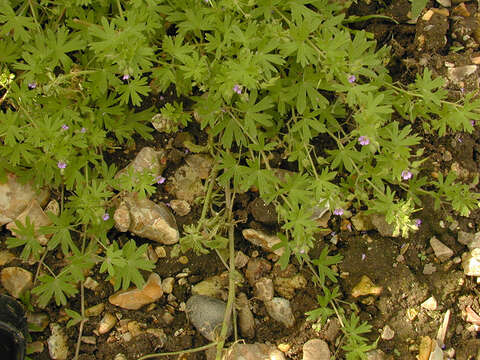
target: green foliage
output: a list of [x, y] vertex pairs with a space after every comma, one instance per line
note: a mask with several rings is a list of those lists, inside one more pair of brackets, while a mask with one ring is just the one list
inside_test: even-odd
[[[279, 263], [285, 268], [293, 254], [299, 261], [309, 261], [308, 252], [316, 245], [318, 228], [313, 216], [316, 210], [353, 209], [383, 214], [397, 234], [406, 237], [417, 229], [411, 217], [421, 206], [421, 195], [433, 196], [436, 206], [450, 206], [464, 217], [478, 207], [479, 196], [452, 174], [439, 174], [438, 180], [419, 173], [424, 160], [421, 132], [436, 136], [473, 131], [472, 120], [480, 120], [480, 99], [469, 93], [456, 103], [450, 100], [443, 80], [427, 68], [409, 85], [393, 83], [385, 65], [389, 62], [390, 49], [378, 45], [367, 32], [349, 29], [344, 25], [359, 19], [345, 17], [344, 2], [325, 0], [293, 1], [266, 0], [170, 1], [126, 1], [86, 0], [52, 2], [0, 1], [0, 181], [5, 182], [7, 171], [59, 194], [62, 209], [58, 215], [48, 214], [53, 225], [37, 229], [27, 220], [7, 242], [7, 247], [22, 247], [22, 258], [39, 260], [45, 251], [61, 250], [69, 262], [62, 268], [42, 275], [33, 293], [43, 307], [54, 297], [56, 304], [66, 304], [67, 296], [75, 296], [86, 271], [102, 260], [100, 271], [115, 281], [115, 289], [144, 284], [140, 271], [154, 268], [143, 256], [146, 248], [129, 241], [122, 247], [107, 238], [114, 221], [104, 215], [111, 214], [112, 198], [134, 191], [141, 197], [150, 197], [156, 190], [154, 174], [129, 170], [117, 177], [117, 167], [107, 164], [111, 151], [134, 144], [136, 138], [152, 139], [150, 122], [154, 113], [169, 121], [171, 133], [193, 123], [208, 135], [208, 144], [187, 146], [196, 151], [209, 151], [215, 158], [219, 176], [211, 181], [202, 216], [196, 225], [186, 225], [179, 245], [182, 250], [193, 249], [200, 254], [226, 246], [225, 231], [229, 218], [222, 202], [209, 201], [223, 188], [232, 187], [233, 194], [253, 190], [277, 209], [281, 243], [276, 246], [284, 251]], [[324, 296], [319, 298], [320, 310], [310, 316], [325, 320], [331, 314], [337, 293], [326, 288], [326, 281], [336, 282], [337, 273], [330, 267], [342, 260], [324, 247], [319, 258], [314, 261]], [[365, 327], [352, 317], [345, 321], [347, 337], [354, 339], [343, 347], [352, 358], [361, 357], [368, 347], [360, 338]], [[153, 95], [168, 97], [161, 109], [154, 109], [145, 98]], [[423, 0], [412, 0], [412, 15], [418, 16], [427, 3]], [[40, 234], [52, 236], [44, 249], [35, 238]]]
[[139, 270], [145, 270], [149, 271], [154, 268], [154, 264], [144, 256], [147, 250], [147, 244], [137, 247], [134, 241], [130, 240], [120, 249], [117, 242], [113, 242], [106, 250], [106, 253], [100, 268], [100, 273], [108, 272], [108, 276], [107, 279], [113, 279], [115, 292], [121, 287], [124, 290], [128, 289], [132, 281], [137, 287], [142, 287], [145, 282]]

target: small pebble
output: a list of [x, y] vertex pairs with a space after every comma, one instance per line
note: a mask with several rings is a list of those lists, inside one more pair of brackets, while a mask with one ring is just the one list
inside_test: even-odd
[[390, 340], [394, 338], [395, 332], [389, 327], [391, 326], [385, 325], [383, 329], [381, 334], [381, 338], [384, 340]]

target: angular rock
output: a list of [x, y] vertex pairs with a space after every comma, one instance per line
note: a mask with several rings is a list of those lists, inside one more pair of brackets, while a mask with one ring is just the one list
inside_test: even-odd
[[359, 212], [354, 216], [350, 219], [354, 227], [357, 231], [369, 231], [375, 229], [375, 227], [373, 223], [372, 222], [372, 217], [370, 214], [366, 214], [363, 212]]
[[273, 299], [274, 295], [274, 285], [272, 279], [264, 277], [263, 277], [254, 283], [254, 296], [261, 301], [270, 301]]
[[433, 311], [437, 309], [437, 303], [436, 299], [432, 296], [431, 297], [424, 301], [421, 305], [421, 307], [427, 310]]
[[99, 304], [92, 306], [86, 309], [85, 310], [85, 316], [89, 317], [92, 316], [98, 316], [102, 313], [105, 308], [105, 304], [103, 303], [99, 303]]
[[372, 350], [367, 352], [366, 354], [367, 356], [367, 360], [386, 360], [387, 358], [386, 354], [381, 350], [379, 349], [375, 349], [377, 350]]
[[191, 211], [191, 207], [189, 203], [187, 201], [183, 200], [171, 200], [169, 204], [171, 208], [177, 215], [182, 216], [186, 216]]
[[218, 275], [215, 275], [204, 280], [192, 286], [192, 294], [213, 297], [218, 298], [222, 297], [225, 293], [224, 287], [228, 284], [228, 278], [223, 277]]
[[45, 190], [35, 191], [30, 184], [22, 184], [18, 182], [15, 174], [7, 173], [7, 183], [0, 183], [0, 226], [13, 221], [22, 213], [34, 198], [42, 207], [48, 199], [49, 195], [48, 191]]
[[22, 293], [26, 290], [32, 287], [33, 283], [32, 282], [33, 277], [32, 273], [22, 268], [18, 267], [7, 267], [2, 270], [0, 276], [2, 285], [8, 292], [12, 297], [19, 298]]
[[461, 244], [466, 245], [471, 251], [475, 248], [480, 248], [480, 232], [474, 233], [476, 234], [468, 233], [463, 231], [459, 231], [458, 234], [458, 240]]
[[98, 325], [98, 333], [101, 335], [109, 332], [115, 325], [117, 321], [117, 319], [113, 314], [109, 313], [105, 313], [105, 314], [101, 320]]
[[358, 283], [352, 290], [351, 296], [355, 297], [370, 295], [380, 295], [383, 289], [382, 287], [378, 286], [376, 286], [368, 276], [364, 275], [363, 275]]
[[[45, 213], [41, 207], [36, 199], [33, 199], [27, 207], [27, 208], [15, 219], [25, 226], [27, 217], [32, 225], [33, 223], [36, 234], [37, 239], [41, 245], [46, 245], [52, 234], [46, 234], [48, 235], [38, 233], [39, 228], [43, 226], [48, 226], [52, 224], [51, 220]], [[7, 224], [7, 229], [11, 231], [14, 236], [16, 236], [15, 230], [19, 229], [18, 228], [14, 221]]]
[[278, 220], [278, 216], [275, 209], [275, 205], [272, 203], [266, 204], [264, 200], [260, 198], [257, 198], [248, 204], [248, 209], [256, 221], [267, 224], [275, 224]]
[[142, 289], [134, 288], [124, 291], [118, 292], [109, 297], [109, 302], [114, 305], [125, 309], [134, 310], [140, 309], [143, 306], [154, 302], [161, 298], [163, 294], [161, 278], [158, 274], [152, 273]]
[[237, 251], [235, 257], [235, 268], [238, 269], [242, 268], [248, 263], [249, 259], [249, 257], [242, 252], [241, 251]]
[[68, 350], [69, 350], [67, 342], [67, 338], [61, 326], [55, 323], [50, 324], [51, 334], [47, 341], [50, 357], [53, 360], [67, 360], [68, 356]]
[[324, 340], [318, 339], [312, 339], [308, 341], [303, 345], [303, 360], [330, 360], [330, 355], [331, 357], [330, 351], [328, 345]]
[[114, 218], [117, 228], [121, 231], [128, 227], [128, 230], [136, 235], [167, 245], [176, 244], [179, 239], [179, 233], [175, 218], [168, 207], [162, 203], [158, 204], [148, 199], [141, 199], [136, 196], [127, 196], [115, 213]]
[[273, 246], [281, 242], [280, 238], [276, 236], [270, 236], [262, 231], [251, 229], [244, 229], [242, 232], [243, 237], [254, 245], [259, 246], [266, 251], [275, 253], [277, 255], [281, 257], [285, 249], [281, 248], [275, 250], [271, 250]]
[[[150, 147], [143, 147], [136, 156], [134, 160], [126, 167], [118, 172], [115, 177], [117, 179], [123, 176], [129, 176], [129, 169], [133, 169], [133, 175], [140, 174], [147, 170], [153, 177], [160, 176], [164, 169], [165, 169], [166, 165], [161, 162], [160, 159], [165, 156], [164, 151], [157, 151]], [[152, 185], [155, 181], [153, 178]]]
[[293, 276], [285, 278], [283, 277], [275, 277], [274, 282], [275, 290], [278, 294], [287, 299], [291, 299], [294, 297], [296, 290], [304, 288], [307, 284], [307, 280], [305, 278], [302, 274], [297, 274]]
[[476, 72], [478, 66], [476, 65], [464, 65], [466, 66], [461, 66], [447, 69], [447, 75], [450, 80], [455, 83], [459, 83], [460, 82], [469, 76]]
[[476, 248], [462, 255], [462, 264], [464, 271], [465, 275], [470, 276], [480, 276], [480, 248]]
[[278, 297], [274, 297], [271, 301], [268, 301], [264, 303], [268, 313], [273, 319], [281, 323], [287, 327], [293, 327], [295, 320], [293, 313], [291, 308], [290, 301], [286, 299]]
[[221, 359], [226, 360], [261, 360], [285, 360], [285, 355], [273, 345], [261, 344], [257, 343], [253, 344], [248, 344], [236, 343], [227, 350], [226, 355]]
[[213, 160], [210, 156], [195, 154], [197, 155], [191, 155], [186, 158], [186, 164], [177, 169], [172, 180], [169, 184], [168, 191], [180, 200], [184, 200], [191, 203], [199, 196], [204, 195], [205, 189], [202, 180], [207, 179], [213, 165]]
[[[226, 310], [226, 303], [220, 300], [211, 297], [199, 295], [194, 295], [187, 300], [185, 312], [188, 318], [197, 330], [208, 340], [213, 341], [217, 338], [220, 333]], [[233, 330], [231, 321], [228, 322], [227, 338], [230, 336]]]
[[423, 274], [425, 275], [429, 275], [433, 274], [437, 270], [435, 266], [433, 264], [429, 263], [428, 263], [424, 265]]
[[442, 262], [443, 262], [449, 259], [454, 254], [452, 250], [441, 242], [435, 237], [430, 238], [430, 244], [434, 252], [436, 257]]
[[245, 338], [253, 338], [255, 335], [255, 323], [253, 315], [250, 309], [250, 305], [246, 295], [243, 293], [238, 294], [236, 305], [238, 309], [238, 320], [240, 331], [241, 336]]
[[393, 339], [393, 338], [395, 334], [394, 330], [389, 327], [391, 326], [385, 325], [383, 329], [382, 328], [381, 338], [384, 340], [389, 340]]
[[172, 277], [166, 277], [162, 282], [162, 289], [164, 293], [169, 294], [173, 292], [173, 288], [175, 283], [175, 279]]
[[394, 237], [399, 235], [394, 235], [394, 227], [390, 224], [386, 223], [385, 216], [380, 214], [372, 214], [371, 219], [372, 223], [380, 234], [385, 237]]
[[250, 258], [247, 265], [247, 269], [245, 271], [245, 275], [250, 285], [252, 286], [266, 273], [270, 271], [272, 267], [270, 263], [266, 260], [262, 258]]

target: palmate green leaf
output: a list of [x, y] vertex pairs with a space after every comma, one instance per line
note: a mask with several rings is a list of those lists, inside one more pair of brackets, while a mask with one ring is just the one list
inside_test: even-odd
[[23, 260], [28, 260], [32, 256], [35, 260], [39, 260], [44, 250], [37, 238], [38, 234], [33, 223], [31, 221], [28, 215], [25, 220], [25, 224], [18, 220], [15, 220], [16, 229], [15, 230], [15, 237], [7, 237], [6, 242], [7, 248], [13, 248], [23, 246], [20, 256]]
[[139, 270], [151, 271], [155, 266], [153, 262], [147, 259], [144, 255], [147, 251], [148, 244], [144, 244], [137, 248], [135, 241], [131, 240], [122, 247], [122, 256], [126, 261], [126, 266], [117, 270], [114, 287], [117, 291], [120, 287], [120, 283], [123, 290], [126, 290], [132, 281], [137, 287], [142, 287], [145, 282]]
[[318, 273], [320, 284], [320, 286], [325, 287], [325, 278], [329, 278], [332, 282], [336, 283], [338, 274], [334, 271], [330, 269], [330, 265], [335, 265], [342, 261], [343, 258], [344, 257], [338, 254], [333, 256], [328, 255], [329, 250], [327, 245], [322, 250], [320, 256], [316, 259], [311, 262], [318, 267]]
[[120, 104], [127, 104], [130, 100], [133, 106], [140, 106], [142, 100], [140, 95], [146, 96], [150, 93], [150, 88], [147, 84], [147, 78], [143, 77], [139, 79], [134, 79], [130, 81], [126, 84], [123, 84], [117, 87], [117, 90], [120, 95], [119, 98]]
[[75, 220], [72, 209], [66, 209], [58, 216], [51, 212], [47, 212], [48, 217], [53, 224], [49, 226], [45, 226], [40, 228], [40, 232], [44, 234], [53, 234], [49, 241], [47, 245], [48, 250], [53, 250], [60, 244], [62, 251], [65, 256], [71, 251], [75, 253], [78, 252], [78, 248], [73, 241], [71, 235], [71, 231], [75, 231], [75, 227], [73, 224]]
[[259, 191], [260, 195], [267, 203], [273, 200], [276, 195], [275, 187], [280, 181], [274, 174], [272, 171], [265, 169], [261, 168], [261, 162], [259, 157], [253, 160], [249, 159], [247, 160], [248, 168], [246, 171], [248, 175], [245, 180], [245, 183], [241, 184], [241, 189], [246, 192], [252, 185], [257, 187]]
[[2, 37], [9, 36], [9, 34], [13, 34], [13, 39], [16, 41], [20, 40], [26, 42], [31, 39], [31, 33], [37, 26], [34, 21], [32, 17], [22, 16], [18, 16], [12, 8], [9, 1], [2, 1], [0, 4], [0, 23], [2, 24], [0, 28], [0, 34]]
[[71, 297], [77, 294], [78, 290], [74, 284], [74, 283], [67, 273], [64, 272], [54, 277], [49, 275], [41, 275], [38, 279], [41, 284], [37, 286], [32, 290], [32, 294], [39, 295], [38, 302], [39, 306], [44, 309], [53, 297], [57, 306], [63, 305], [67, 305], [67, 296]]
[[326, 323], [329, 318], [336, 313], [333, 308], [329, 307], [330, 303], [340, 297], [339, 287], [335, 286], [331, 291], [326, 287], [322, 288], [324, 295], [317, 295], [317, 300], [319, 307], [313, 310], [306, 313], [308, 321], [315, 321], [319, 320], [323, 327]]
[[[219, 170], [223, 173], [218, 177], [218, 182], [223, 186], [228, 186], [231, 180], [233, 183], [233, 187], [236, 189], [240, 189], [241, 186], [244, 185], [250, 172], [248, 167], [244, 165], [240, 165], [238, 160], [229, 152], [221, 152], [217, 160]], [[252, 186], [250, 184], [248, 187]]]

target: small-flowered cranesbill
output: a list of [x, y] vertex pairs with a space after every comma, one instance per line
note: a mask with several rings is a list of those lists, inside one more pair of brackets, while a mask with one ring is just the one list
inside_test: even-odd
[[64, 123], [61, 127], [63, 131], [64, 130], [65, 131], [69, 129], [69, 126], [65, 124]]
[[86, 132], [86, 128], [84, 127], [82, 127], [80, 131], [81, 133], [85, 133]]
[[334, 210], [333, 213], [335, 215], [340, 216], [344, 214], [344, 210], [340, 208], [338, 208]]
[[105, 221], [109, 220], [110, 217], [108, 213], [105, 213], [102, 217], [103, 221]]
[[422, 223], [422, 220], [420, 219], [415, 219], [415, 224], [418, 228]]
[[369, 138], [365, 136], [361, 136], [358, 138], [358, 142], [363, 146], [365, 146], [369, 144], [370, 142]]
[[157, 176], [155, 180], [156, 180], [157, 184], [163, 184], [166, 180], [166, 178], [162, 176]]
[[37, 87], [37, 83], [36, 82], [32, 82], [28, 84], [28, 88], [31, 89], [35, 89]]
[[67, 165], [65, 162], [61, 161], [60, 160], [57, 164], [58, 168], [61, 169], [65, 169]]
[[354, 75], [350, 75], [348, 78], [348, 82], [352, 84], [355, 83], [356, 79], [356, 76]]
[[123, 74], [122, 80], [124, 80], [124, 81], [129, 79], [130, 77], [130, 75], [126, 74], [124, 76]]
[[242, 92], [241, 88], [238, 84], [234, 86], [233, 89], [234, 92], [240, 95]]
[[402, 171], [401, 175], [402, 179], [407, 180], [411, 179], [413, 175], [409, 170], [406, 170]]

